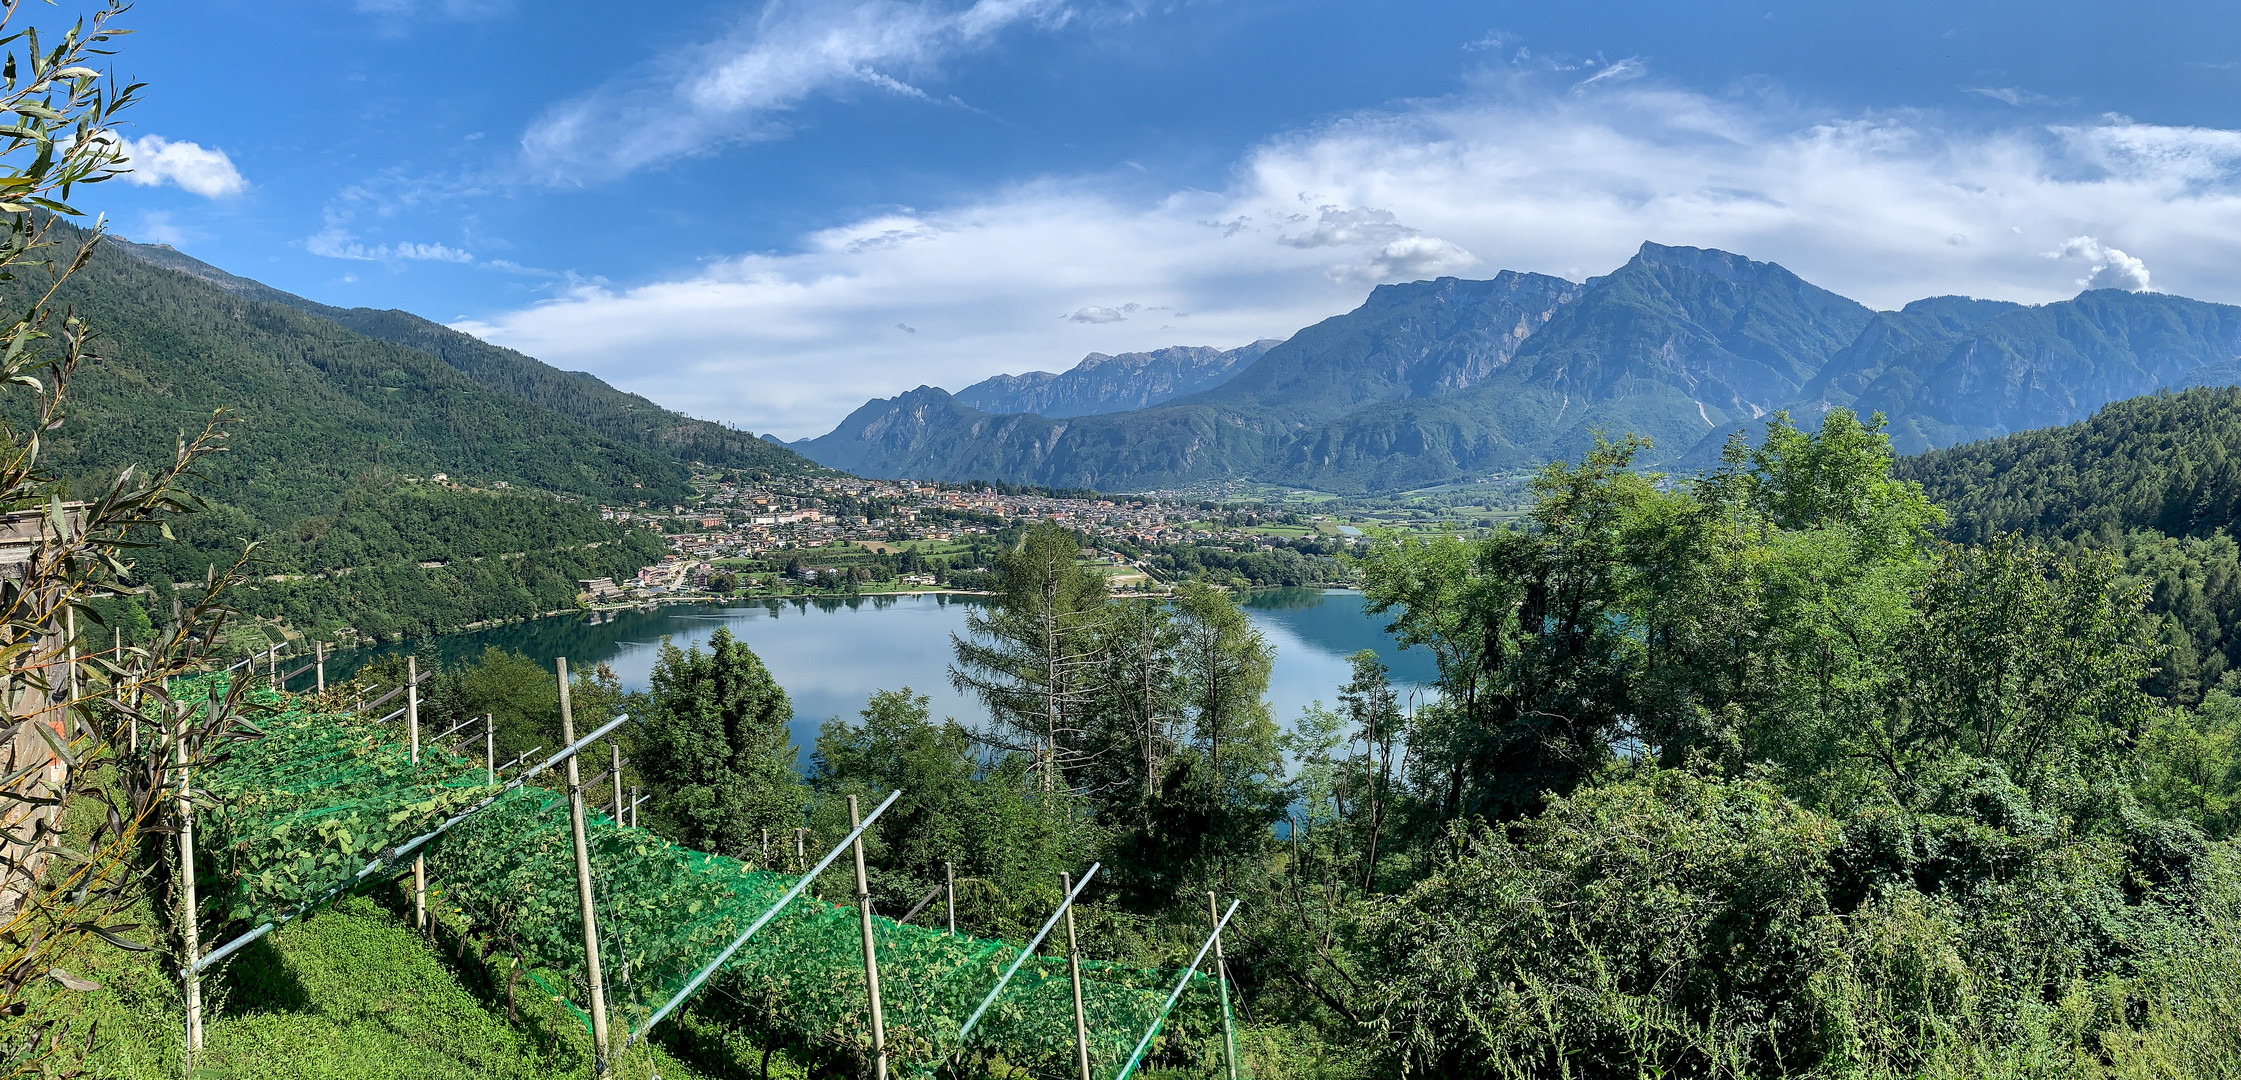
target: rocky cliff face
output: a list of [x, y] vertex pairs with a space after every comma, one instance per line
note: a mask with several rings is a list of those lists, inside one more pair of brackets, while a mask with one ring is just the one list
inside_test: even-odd
[[1093, 353], [1065, 373], [1031, 372], [1021, 375], [997, 375], [953, 395], [961, 404], [988, 413], [1032, 413], [1057, 419], [1140, 409], [1219, 386], [1257, 360], [1280, 341], [1269, 338], [1229, 351], [1208, 347], [1177, 346], [1152, 351], [1112, 355]]

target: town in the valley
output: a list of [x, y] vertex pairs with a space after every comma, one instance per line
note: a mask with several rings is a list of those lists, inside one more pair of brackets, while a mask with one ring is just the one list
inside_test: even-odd
[[1339, 583], [1346, 573], [1335, 556], [1364, 542], [1364, 530], [1344, 516], [1221, 499], [1222, 492], [1159, 491], [1128, 495], [842, 476], [761, 479], [718, 473], [697, 476], [695, 504], [601, 506], [603, 519], [664, 532], [670, 553], [629, 580], [582, 580], [586, 603], [598, 608], [708, 595], [792, 595], [843, 592], [975, 591], [1008, 531], [1043, 521], [1062, 525], [1084, 537], [1083, 562], [1102, 571], [1117, 591], [1161, 591], [1175, 579], [1177, 553], [1199, 570], [1206, 555], [1235, 563], [1238, 585]]

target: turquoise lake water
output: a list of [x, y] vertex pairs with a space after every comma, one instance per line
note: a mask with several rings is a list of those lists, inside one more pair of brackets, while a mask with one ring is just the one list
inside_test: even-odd
[[[934, 594], [808, 601], [794, 600], [717, 605], [678, 605], [592, 617], [554, 617], [439, 638], [436, 649], [446, 663], [467, 662], [491, 645], [544, 660], [565, 655], [576, 669], [607, 663], [628, 689], [644, 689], [664, 636], [681, 648], [705, 643], [717, 627], [726, 627], [761, 657], [793, 700], [795, 743], [809, 746], [824, 718], [856, 715], [874, 689], [909, 688], [928, 697], [934, 713], [975, 725], [987, 717], [979, 702], [951, 689], [947, 675], [951, 633], [963, 634], [966, 617], [979, 598]], [[1401, 650], [1383, 630], [1386, 619], [1365, 614], [1361, 593], [1341, 590], [1288, 589], [1248, 593], [1241, 601], [1276, 653], [1268, 699], [1279, 722], [1287, 725], [1313, 700], [1335, 705], [1337, 688], [1348, 678], [1347, 657], [1364, 648], [1377, 650], [1404, 691], [1430, 684], [1437, 674], [1424, 649]], [[334, 658], [330, 677], [343, 678], [370, 657], [403, 649], [397, 645]]]

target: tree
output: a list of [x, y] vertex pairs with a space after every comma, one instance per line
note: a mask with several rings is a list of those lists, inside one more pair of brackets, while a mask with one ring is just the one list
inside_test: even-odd
[[[1196, 740], [1204, 748], [1217, 783], [1227, 785], [1233, 771], [1243, 776], [1268, 765], [1274, 730], [1264, 699], [1272, 666], [1272, 655], [1263, 637], [1226, 593], [1200, 582], [1187, 582], [1176, 591], [1178, 697], [1183, 703]], [[1231, 745], [1230, 769], [1225, 769], [1223, 755], [1225, 736]]]
[[1078, 565], [1079, 537], [1046, 521], [1029, 530], [1016, 548], [1002, 554], [997, 562], [995, 603], [969, 616], [967, 637], [951, 636], [955, 660], [949, 672], [955, 688], [981, 697], [996, 724], [986, 737], [999, 747], [1034, 754], [1040, 765], [1044, 790], [1054, 791], [1072, 784], [1070, 772], [1081, 768], [1089, 758], [1087, 712], [1092, 702], [1098, 631], [1107, 614], [1105, 578]]
[[1174, 677], [1186, 740], [1166, 761], [1156, 797], [1148, 799], [1141, 824], [1133, 824], [1113, 847], [1116, 876], [1137, 906], [1156, 909], [1176, 902], [1208, 882], [1253, 879], [1272, 844], [1271, 826], [1286, 812], [1280, 737], [1264, 700], [1272, 659], [1265, 640], [1226, 594], [1202, 583], [1185, 583], [1174, 598], [1176, 633]]
[[1363, 892], [1373, 889], [1381, 840], [1394, 799], [1395, 745], [1405, 733], [1397, 696], [1387, 680], [1387, 669], [1373, 650], [1363, 649], [1349, 658], [1353, 676], [1338, 697], [1349, 729], [1349, 750], [1357, 741], [1363, 749], [1359, 756], [1351, 754], [1335, 780], [1335, 797], [1341, 804], [1350, 794], [1357, 806], [1367, 803], [1366, 835], [1360, 850], [1358, 874]]
[[650, 789], [649, 815], [658, 831], [689, 847], [728, 854], [759, 847], [763, 829], [791, 831], [801, 823], [805, 794], [790, 737], [791, 703], [758, 657], [722, 627], [711, 637], [709, 650], [680, 650], [665, 640], [651, 676], [637, 745], [641, 775]]
[[1115, 603], [1100, 626], [1100, 640], [1094, 652], [1102, 663], [1095, 677], [1099, 692], [1096, 715], [1101, 718], [1097, 751], [1091, 754], [1089, 786], [1106, 793], [1104, 801], [1118, 810], [1133, 804], [1141, 815], [1160, 794], [1163, 768], [1176, 743], [1175, 728], [1180, 715], [1179, 686], [1174, 664], [1181, 636], [1174, 614], [1167, 605], [1146, 598]]
[[866, 810], [897, 789], [904, 793], [866, 840], [873, 890], [881, 909], [898, 916], [943, 882], [946, 861], [960, 877], [960, 916], [987, 931], [1017, 930], [1042, 912], [1040, 904], [1064, 870], [1078, 869], [1087, 845], [1087, 829], [1072, 815], [1073, 799], [1038, 795], [1025, 783], [1031, 759], [1025, 754], [988, 755], [973, 735], [953, 719], [932, 720], [926, 697], [904, 689], [873, 692], [855, 724], [837, 717], [824, 721], [812, 760], [811, 782], [818, 796], [814, 817], [820, 837], [845, 833], [845, 796], [856, 794]]

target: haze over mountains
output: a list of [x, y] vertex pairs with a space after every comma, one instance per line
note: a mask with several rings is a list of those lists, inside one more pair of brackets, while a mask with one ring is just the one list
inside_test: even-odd
[[[984, 479], [1125, 491], [1235, 478], [1350, 493], [1414, 488], [1577, 456], [1598, 433], [1648, 435], [1656, 463], [1685, 466], [1710, 462], [1729, 435], [1785, 408], [1805, 423], [1834, 406], [1887, 414], [1898, 450], [1906, 453], [2082, 419], [2104, 403], [2169, 387], [2241, 382], [2241, 309], [2155, 293], [2096, 290], [2039, 307], [1939, 296], [1881, 313], [1807, 282], [1780, 266], [1721, 251], [1647, 244], [1619, 270], [1583, 283], [1506, 271], [1482, 282], [1449, 278], [1377, 287], [1361, 307], [1301, 331], [1214, 385], [1126, 411], [1097, 413], [993, 379], [957, 396], [929, 386], [865, 404], [827, 435], [791, 445], [818, 463], [866, 475], [958, 480]], [[1126, 401], [1128, 393], [1105, 391], [1099, 400]], [[1064, 416], [1019, 409], [1033, 403]]]

